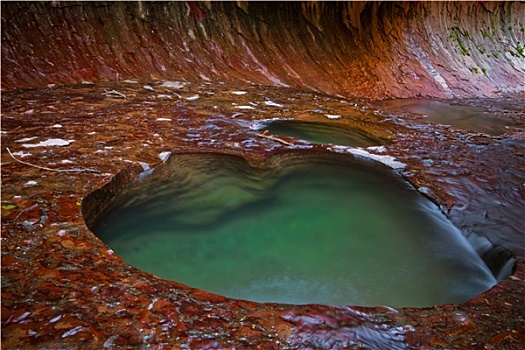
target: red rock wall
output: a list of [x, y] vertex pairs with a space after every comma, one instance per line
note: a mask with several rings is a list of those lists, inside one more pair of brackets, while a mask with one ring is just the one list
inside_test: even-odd
[[310, 2], [143, 2], [2, 2], [2, 89], [43, 87], [49, 84], [68, 84], [89, 81], [125, 79], [194, 79], [230, 81], [241, 81], [304, 88], [348, 97], [377, 98], [422, 96], [449, 97], [496, 96], [502, 92], [525, 91], [525, 2]]

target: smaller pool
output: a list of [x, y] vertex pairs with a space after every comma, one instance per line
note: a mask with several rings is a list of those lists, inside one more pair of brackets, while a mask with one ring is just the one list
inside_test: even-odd
[[426, 116], [425, 120], [432, 122], [451, 126], [455, 128], [459, 128], [494, 135], [501, 135], [507, 131], [505, 127], [511, 124], [509, 122], [485, 111], [479, 108], [468, 106], [453, 105], [440, 101], [424, 99], [398, 99], [382, 101], [377, 103], [380, 108], [384, 109], [388, 112], [397, 111], [409, 112], [415, 114]]
[[330, 123], [317, 122], [293, 120], [272, 120], [265, 124], [262, 129], [267, 130], [274, 135], [293, 137], [311, 142], [317, 144], [330, 144], [357, 147], [367, 147], [381, 145], [378, 141], [357, 128], [353, 128], [336, 122]]
[[261, 302], [277, 302], [295, 304], [317, 303], [335, 305], [351, 305], [430, 306], [435, 304], [464, 302], [491, 287], [496, 281], [487, 267], [463, 236], [442, 214], [433, 203], [416, 191], [405, 181], [389, 169], [375, 163], [357, 160], [348, 154], [289, 152], [270, 159], [265, 167], [254, 167], [241, 157], [222, 154], [174, 154], [167, 163], [139, 181], [132, 183], [119, 193], [110, 206], [89, 228], [129, 264], [162, 277], [230, 297]]

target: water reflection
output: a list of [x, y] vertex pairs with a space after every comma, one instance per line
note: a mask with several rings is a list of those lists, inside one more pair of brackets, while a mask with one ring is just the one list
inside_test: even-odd
[[101, 239], [130, 264], [163, 277], [234, 298], [299, 304], [306, 303], [407, 306], [427, 306], [442, 303], [461, 303], [489, 288], [496, 282], [487, 267], [459, 231], [428, 200], [388, 169], [344, 155], [309, 153], [301, 151], [270, 162], [271, 166], [263, 168], [252, 166], [242, 158], [223, 154], [177, 154], [141, 182], [128, 187], [116, 198], [111, 207], [91, 228]]
[[509, 122], [485, 111], [483, 109], [464, 105], [454, 105], [440, 101], [423, 99], [398, 99], [394, 100], [390, 100], [377, 103], [379, 107], [388, 111], [402, 111], [424, 116], [426, 121], [447, 125], [450, 125], [455, 128], [471, 130], [492, 135], [500, 135], [507, 131], [506, 126], [510, 125]]

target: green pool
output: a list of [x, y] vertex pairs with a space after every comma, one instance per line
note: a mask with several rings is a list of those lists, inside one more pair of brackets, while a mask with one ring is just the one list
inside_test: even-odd
[[299, 304], [318, 303], [333, 305], [379, 305], [420, 307], [443, 303], [461, 303], [490, 288], [496, 282], [489, 270], [462, 235], [432, 203], [391, 170], [373, 162], [316, 157], [290, 157], [261, 168], [253, 166], [238, 156], [189, 154], [172, 156], [166, 164], [122, 191], [92, 227], [93, 232], [129, 264], [159, 276], [225, 296], [261, 302], [275, 302]]

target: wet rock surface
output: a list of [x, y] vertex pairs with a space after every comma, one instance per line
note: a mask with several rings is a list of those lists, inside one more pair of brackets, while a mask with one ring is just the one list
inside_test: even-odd
[[[266, 87], [195, 84], [189, 83], [176, 92], [162, 87], [166, 82], [141, 82], [137, 83], [82, 85], [41, 90], [4, 92], [2, 98], [2, 195], [3, 345], [8, 348], [47, 347], [108, 348], [174, 345], [193, 348], [218, 348], [371, 347], [407, 348], [421, 346], [505, 346], [517, 348], [523, 342], [524, 278], [522, 234], [520, 214], [523, 210], [524, 142], [516, 137], [525, 127], [523, 117], [502, 109], [501, 116], [512, 123], [505, 135], [497, 137], [421, 122], [420, 116], [398, 116], [363, 105], [324, 95]], [[228, 299], [164, 280], [127, 265], [87, 229], [80, 210], [83, 197], [106, 184], [122, 169], [111, 192], [147, 168], [160, 164], [165, 151], [175, 153], [187, 150], [216, 151], [238, 154], [257, 161], [289, 148], [315, 149], [324, 152], [348, 152], [349, 148], [314, 144], [281, 135], [290, 145], [260, 136], [260, 131], [250, 127], [268, 118], [283, 115], [299, 119], [328, 120], [321, 110], [342, 116], [337, 122], [349, 124], [386, 141], [385, 147], [368, 149], [369, 154], [390, 155], [407, 165], [398, 170], [438, 204], [463, 232], [485, 236], [512, 251], [519, 259], [517, 273], [465, 305], [449, 305], [423, 309], [397, 309], [259, 304]], [[282, 104], [279, 108], [261, 103], [269, 99]], [[108, 95], [107, 91], [118, 91], [127, 97]], [[48, 140], [68, 140], [54, 146]], [[160, 89], [171, 98], [158, 97]], [[253, 106], [239, 112], [239, 106]]]
[[[7, 348], [177, 348], [433, 348], [520, 349], [525, 341], [525, 253], [524, 249], [525, 117], [523, 113], [523, 59], [518, 43], [523, 44], [522, 2], [450, 4], [396, 3], [352, 3], [331, 7], [317, 3], [278, 4], [214, 3], [69, 3], [67, 2], [2, 4], [2, 89], [2, 120], [2, 347]], [[82, 198], [109, 182], [121, 169], [132, 167], [116, 177], [123, 182], [162, 162], [169, 152], [220, 150], [260, 160], [288, 148], [307, 148], [327, 152], [350, 152], [396, 162], [397, 170], [422, 192], [431, 198], [468, 237], [484, 237], [513, 253], [518, 261], [516, 273], [468, 303], [419, 309], [306, 306], [260, 304], [229, 299], [158, 278], [127, 265], [87, 229], [82, 214]], [[427, 122], [422, 115], [385, 109], [365, 101], [388, 97], [420, 96], [469, 98], [442, 102], [478, 107], [506, 121], [505, 134], [493, 135]], [[360, 130], [385, 144], [380, 148], [359, 149], [315, 144], [289, 137], [270, 138], [255, 127], [257, 123], [280, 117], [315, 122], [331, 120], [325, 115], [341, 115], [337, 122]]]

